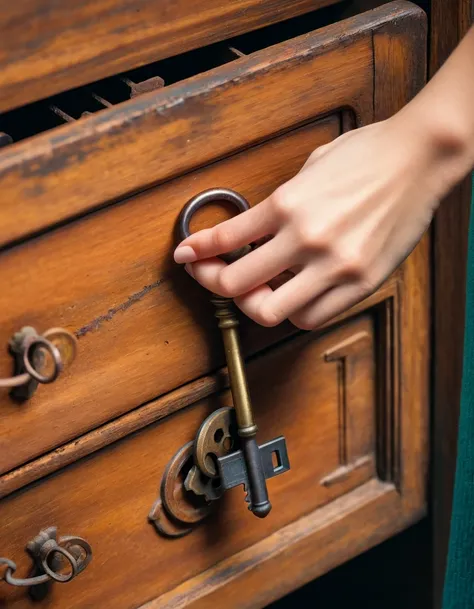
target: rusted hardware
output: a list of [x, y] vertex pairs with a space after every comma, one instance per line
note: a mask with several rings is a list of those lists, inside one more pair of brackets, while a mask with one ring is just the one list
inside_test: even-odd
[[65, 122], [67, 123], [71, 123], [76, 121], [76, 119], [71, 116], [54, 104], [51, 104], [49, 107], [50, 110]]
[[1, 148], [10, 144], [13, 143], [13, 140], [10, 135], [4, 132], [0, 132], [0, 148]]
[[158, 532], [167, 537], [181, 537], [192, 531], [194, 527], [205, 519], [212, 512], [212, 506], [205, 498], [187, 490], [185, 486], [185, 481], [194, 464], [193, 459], [193, 442], [189, 442], [179, 449], [168, 463], [162, 478], [159, 497], [155, 502], [148, 517], [149, 521], [153, 524]]
[[[267, 516], [271, 510], [271, 504], [268, 497], [266, 479], [290, 469], [284, 437], [275, 440], [278, 444], [275, 450], [279, 459], [284, 463], [284, 467], [265, 468], [262, 460], [264, 456], [256, 441], [257, 426], [254, 421], [250, 396], [246, 377], [244, 361], [242, 356], [238, 331], [239, 322], [236, 315], [232, 300], [213, 294], [211, 300], [215, 307], [215, 312], [222, 335], [236, 417], [241, 449], [231, 455], [217, 457], [217, 466], [225, 489], [241, 483], [248, 492], [246, 499], [249, 503], [249, 509], [258, 517], [262, 518]], [[184, 207], [179, 218], [178, 224], [181, 240], [190, 236], [190, 222], [194, 213], [206, 204], [225, 200], [235, 205], [240, 213], [249, 210], [249, 204], [243, 196], [233, 190], [221, 188], [213, 188], [200, 193], [191, 199]], [[249, 245], [221, 256], [226, 262], [231, 262], [247, 254], [252, 249]], [[237, 477], [231, 469], [237, 466], [239, 470]], [[209, 467], [203, 463], [203, 472]]]
[[164, 80], [159, 76], [155, 76], [150, 78], [143, 81], [137, 82], [132, 81], [130, 78], [125, 77], [121, 77], [122, 82], [124, 82], [130, 89], [130, 98], [136, 97], [146, 93], [161, 89], [165, 86]]
[[247, 55], [235, 47], [230, 46], [228, 47], [231, 52], [232, 53], [239, 58], [244, 57]]
[[9, 340], [9, 350], [14, 359], [14, 377], [0, 379], [0, 388], [11, 388], [11, 397], [17, 401], [23, 401], [30, 398], [36, 390], [39, 384], [48, 384], [55, 381], [63, 369], [75, 359], [76, 353], [76, 339], [73, 334], [61, 328], [52, 328], [40, 335], [33, 327], [25, 326]]
[[218, 477], [212, 478], [205, 476], [197, 466], [193, 464], [184, 482], [184, 486], [186, 490], [191, 492], [198, 496], [203, 497], [208, 502], [212, 502], [221, 498], [224, 490]]
[[26, 545], [26, 550], [34, 561], [36, 575], [25, 578], [16, 578], [14, 574], [17, 568], [16, 564], [11, 560], [6, 558], [0, 558], [0, 566], [4, 565], [6, 569], [0, 578], [10, 585], [18, 587], [28, 587], [40, 585], [55, 581], [61, 583], [69, 582], [76, 577], [85, 569], [92, 559], [92, 550], [88, 542], [77, 536], [65, 536], [58, 539], [56, 527], [50, 527], [43, 530], [32, 540]]
[[194, 445], [194, 461], [204, 475], [215, 479], [218, 475], [217, 459], [222, 456], [229, 454], [235, 447], [237, 436], [237, 427], [234, 408], [224, 407], [217, 410], [205, 419], [197, 433]]
[[171, 518], [167, 513], [160, 498], [158, 498], [153, 505], [148, 517], [150, 522], [154, 525], [158, 533], [165, 537], [176, 538], [183, 537], [192, 531], [193, 527], [179, 522]]

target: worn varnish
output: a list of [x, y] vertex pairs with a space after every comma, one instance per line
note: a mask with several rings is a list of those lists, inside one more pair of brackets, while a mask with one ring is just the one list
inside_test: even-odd
[[[172, 261], [175, 222], [184, 202], [202, 189], [215, 186], [235, 188], [254, 205], [298, 171], [311, 151], [345, 131], [392, 115], [415, 95], [425, 82], [426, 18], [422, 10], [407, 2], [399, 1], [253, 54], [216, 69], [3, 149], [0, 154], [0, 271], [2, 312], [0, 375], [12, 373], [6, 345], [11, 333], [27, 323], [41, 330], [57, 324], [74, 331], [80, 344], [76, 362], [54, 385], [40, 388], [33, 399], [19, 406], [0, 395], [0, 519], [0, 553], [17, 561], [22, 576], [30, 563], [23, 546], [42, 526], [57, 525], [61, 534], [81, 534], [93, 545], [94, 559], [88, 569], [69, 585], [55, 585], [50, 596], [38, 604], [29, 601], [25, 590], [0, 585], [0, 605], [8, 609], [35, 606], [114, 609], [228, 606], [238, 609], [260, 607], [408, 526], [426, 514], [427, 500], [430, 325], [430, 239], [428, 235], [379, 291], [317, 332], [300, 334], [289, 324], [268, 330], [243, 321], [243, 337], [261, 442], [283, 433], [287, 439], [292, 470], [268, 483], [274, 511], [260, 522], [247, 511], [241, 488], [230, 492], [210, 522], [184, 539], [172, 541], [161, 538], [147, 520], [165, 466], [172, 454], [192, 437], [209, 411], [229, 403], [221, 342], [207, 294]], [[145, 27], [137, 53], [130, 50], [135, 20], [130, 18], [116, 50], [111, 26], [128, 15], [123, 1], [93, 26], [107, 28], [107, 34], [89, 48], [90, 60], [79, 52], [69, 71], [61, 69], [62, 55], [42, 67], [52, 74], [42, 95], [82, 82], [82, 75], [97, 78], [120, 69], [172, 53], [180, 30], [190, 48], [212, 40], [213, 27], [226, 15], [226, 37], [308, 9], [309, 2], [278, 3], [282, 13], [263, 14], [274, 2], [236, 2], [205, 12], [192, 8], [193, 23], [170, 19], [189, 7], [182, 0], [169, 5], [170, 31], [148, 39]], [[68, 33], [76, 37], [85, 23], [76, 18], [107, 9], [108, 0], [68, 7], [79, 26]], [[40, 68], [29, 88], [9, 79], [12, 104], [38, 92]], [[217, 222], [228, 216], [229, 209], [213, 207], [201, 214], [193, 228]], [[20, 8], [8, 6], [7, 15], [43, 4], [29, 0]], [[24, 40], [37, 40], [34, 28], [24, 29]], [[34, 73], [25, 69], [17, 74], [26, 82]], [[44, 45], [63, 44], [63, 39], [49, 37]], [[352, 9], [370, 4], [354, 0]], [[57, 9], [57, 25], [66, 14]], [[0, 74], [0, 110], [4, 91]]]
[[210, 0], [201, 0], [190, 3], [185, 0], [163, 0], [156, 2], [149, 0], [70, 0], [52, 5], [49, 0], [27, 0], [17, 4], [2, 0], [0, 7], [2, 22], [0, 42], [0, 112], [5, 110], [142, 65], [273, 23], [331, 4], [338, 0], [239, 0], [226, 3], [217, 3]]
[[[50, 598], [37, 606], [62, 607], [67, 600], [67, 607], [109, 607], [110, 590], [120, 588], [120, 594], [114, 597], [114, 608], [136, 606], [175, 587], [234, 554], [252, 546], [297, 519], [314, 512], [373, 478], [376, 471], [376, 419], [386, 406], [376, 401], [376, 371], [383, 373], [384, 361], [376, 357], [374, 338], [377, 316], [365, 315], [319, 337], [316, 333], [303, 334], [249, 364], [249, 381], [260, 431], [259, 440], [263, 442], [285, 432], [292, 470], [268, 483], [274, 510], [266, 520], [258, 520], [248, 512], [241, 487], [228, 493], [211, 521], [185, 538], [171, 541], [159, 537], [146, 518], [157, 493], [161, 476], [168, 460], [178, 448], [193, 437], [201, 422], [209, 412], [230, 402], [229, 393], [216, 394], [121, 441], [35, 485], [5, 499], [0, 505], [0, 519], [7, 525], [2, 528], [2, 554], [14, 557], [23, 573], [29, 564], [22, 545], [36, 532], [35, 528], [54, 523], [60, 530], [84, 536], [93, 547], [94, 559], [85, 572], [68, 585], [55, 585]], [[3, 586], [0, 590], [0, 598], [11, 607], [30, 607], [24, 590], [11, 590]], [[340, 357], [349, 347], [344, 374], [340, 374]], [[333, 524], [329, 516], [326, 526]]]
[[[352, 108], [360, 125], [373, 121], [374, 78], [382, 77], [397, 93], [399, 102], [413, 92], [424, 79], [424, 62], [415, 58], [424, 57], [425, 16], [423, 12], [412, 4], [400, 1], [264, 50], [155, 93], [147, 94], [74, 124], [65, 126], [2, 150], [0, 157], [0, 187], [2, 194], [0, 245], [10, 242], [140, 189], [147, 187], [269, 137], [280, 131], [342, 108]], [[398, 47], [403, 50], [386, 74], [387, 62], [377, 60], [379, 41], [384, 46], [380, 32], [386, 31], [386, 37], [398, 40]], [[382, 105], [385, 93], [380, 92]]]
[[[8, 322], [0, 326], [0, 344], [6, 345], [11, 334], [23, 325], [31, 324], [40, 329], [56, 326], [66, 327], [78, 337], [78, 354], [74, 363], [55, 384], [40, 388], [32, 399], [21, 406], [12, 402], [6, 389], [1, 396], [2, 417], [0, 424], [0, 471], [4, 472], [90, 429], [223, 364], [220, 335], [216, 328], [213, 308], [206, 293], [171, 258], [176, 243], [175, 224], [180, 211], [190, 197], [207, 188], [223, 184], [242, 193], [252, 204], [256, 204], [299, 170], [314, 147], [332, 140], [340, 133], [340, 118], [336, 115], [174, 181], [5, 252], [0, 257], [0, 280], [10, 288], [0, 294], [0, 309]], [[260, 348], [293, 329], [289, 324], [271, 331], [246, 322], [242, 331], [246, 354]], [[214, 206], [201, 219], [211, 225], [223, 217], [224, 209]], [[7, 377], [11, 372], [12, 361], [6, 352], [0, 363], [0, 374]]]

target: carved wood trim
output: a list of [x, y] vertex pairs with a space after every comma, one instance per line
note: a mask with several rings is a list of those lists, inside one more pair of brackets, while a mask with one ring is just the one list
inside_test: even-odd
[[378, 477], [383, 481], [392, 482], [398, 487], [400, 480], [401, 447], [400, 442], [400, 383], [399, 368], [400, 346], [399, 323], [400, 292], [402, 283], [395, 281], [384, 290], [384, 298], [374, 308], [374, 321], [376, 328], [375, 345], [369, 333], [359, 332], [328, 350], [325, 355], [326, 362], [337, 362], [339, 382], [338, 386], [339, 440], [339, 467], [320, 480], [321, 485], [330, 486], [344, 480], [353, 472], [371, 461], [375, 455], [355, 455], [351, 445], [353, 440], [350, 436], [347, 423], [350, 410], [351, 397], [350, 374], [351, 359], [355, 357], [365, 349], [374, 349], [376, 394], [376, 461]]

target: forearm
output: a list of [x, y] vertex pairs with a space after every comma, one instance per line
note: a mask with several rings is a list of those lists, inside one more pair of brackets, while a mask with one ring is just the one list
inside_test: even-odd
[[397, 125], [404, 124], [407, 135], [421, 140], [430, 160], [438, 172], [440, 195], [442, 196], [469, 172], [474, 166], [474, 27], [472, 27], [455, 51], [424, 89], [394, 118]]

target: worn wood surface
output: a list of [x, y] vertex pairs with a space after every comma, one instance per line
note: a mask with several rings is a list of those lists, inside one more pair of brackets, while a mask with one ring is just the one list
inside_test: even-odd
[[[434, 582], [435, 606], [440, 608], [442, 593], [450, 526], [451, 506], [457, 451], [457, 429], [460, 399], [464, 334], [465, 292], [468, 230], [471, 196], [471, 181], [469, 177], [454, 190], [441, 205], [435, 217], [433, 236], [434, 292], [433, 398], [433, 476], [432, 495], [434, 550]], [[431, 11], [430, 76], [434, 75], [457, 45], [471, 23], [471, 0], [431, 0]]]
[[[4, 318], [0, 331], [0, 343], [6, 346], [10, 336], [23, 325], [32, 325], [41, 330], [57, 326], [65, 327], [78, 336], [78, 353], [76, 361], [56, 383], [40, 388], [30, 401], [20, 406], [11, 401], [7, 390], [2, 390], [0, 429], [0, 471], [4, 472], [129, 410], [223, 365], [223, 351], [208, 293], [197, 285], [171, 258], [176, 243], [175, 224], [180, 211], [190, 197], [207, 188], [223, 185], [240, 191], [253, 204], [257, 203], [299, 170], [312, 150], [336, 137], [340, 131], [340, 118], [335, 115], [171, 182], [120, 204], [101, 211], [7, 251], [0, 256], [0, 280], [9, 288], [0, 292], [0, 309]], [[250, 354], [294, 329], [289, 323], [270, 331], [245, 321], [242, 328], [245, 353]], [[210, 224], [222, 219], [229, 210], [215, 205], [200, 220]], [[11, 375], [12, 358], [5, 352], [0, 364], [0, 375]]]
[[328, 5], [338, 0], [236, 0], [218, 3], [208, 0], [195, 0], [191, 3], [186, 0], [69, 0], [65, 3], [42, 0], [28, 0], [17, 3], [1, 0], [0, 5], [0, 112], [121, 72], [202, 46]]
[[[228, 386], [228, 378], [225, 368], [214, 374], [202, 377], [176, 389], [67, 443], [56, 449], [15, 469], [0, 477], [0, 499], [34, 481], [38, 480], [135, 432], [175, 412]], [[386, 365], [386, 369], [378, 371], [377, 399], [386, 406], [387, 419], [381, 417], [378, 423], [377, 434], [381, 437], [388, 437], [393, 434], [393, 425], [399, 426], [398, 417], [394, 411], [394, 405], [399, 403], [398, 356], [399, 341], [395, 338], [398, 334], [398, 311], [400, 292], [400, 275], [398, 271], [382, 288], [354, 307], [323, 326], [320, 330], [325, 330], [332, 325], [340, 323], [369, 309], [376, 307], [380, 330], [377, 342], [377, 355]], [[398, 479], [398, 475], [392, 466], [394, 448], [386, 443], [379, 443], [377, 461], [381, 471], [386, 472], [385, 478]]]
[[[172, 609], [184, 607], [195, 609], [207, 609], [224, 603], [233, 609], [254, 609], [279, 598], [296, 587], [303, 585], [335, 568], [345, 561], [373, 547], [419, 520], [424, 515], [424, 509], [405, 511], [403, 502], [393, 486], [374, 479], [330, 504], [303, 517], [249, 548], [220, 563], [194, 578], [185, 582], [168, 593], [143, 605], [141, 609]], [[337, 586], [351, 586], [350, 581], [342, 579]], [[314, 597], [308, 607], [313, 607], [316, 602]], [[343, 539], [339, 531], [343, 525]]]
[[[396, 30], [408, 58], [419, 53], [419, 36], [413, 36], [417, 23], [423, 31], [423, 12], [409, 2], [399, 1], [264, 50], [155, 93], [147, 94], [86, 119], [5, 148], [0, 154], [0, 189], [2, 193], [0, 212], [0, 246], [164, 180], [269, 137], [282, 129], [287, 129], [342, 107], [353, 108], [360, 125], [373, 120], [373, 82], [374, 66], [372, 33], [392, 22], [406, 24], [410, 34], [405, 33], [402, 25]], [[399, 89], [412, 88], [406, 73]]]
[[[282, 434], [286, 437], [292, 470], [268, 482], [273, 507], [272, 514], [262, 521], [249, 514], [241, 487], [229, 492], [209, 523], [181, 540], [162, 539], [147, 521], [147, 515], [155, 499], [165, 465], [178, 448], [193, 438], [204, 417], [216, 408], [230, 403], [229, 393], [215, 394], [51, 476], [4, 499], [0, 505], [0, 519], [4, 523], [0, 535], [2, 553], [18, 562], [19, 572], [26, 573], [29, 560], [23, 546], [41, 527], [55, 525], [61, 534], [83, 535], [93, 547], [94, 559], [84, 573], [68, 585], [57, 585], [42, 603], [30, 603], [25, 589], [0, 588], [0, 602], [12, 609], [32, 606], [71, 609], [93, 607], [129, 608], [165, 593], [223, 560], [278, 532], [284, 526], [315, 511], [373, 478], [376, 474], [375, 451], [377, 442], [386, 440], [376, 437], [376, 418], [386, 405], [376, 403], [376, 373], [386, 365], [375, 356], [376, 318], [368, 313], [322, 335], [305, 333], [252, 362], [249, 368], [249, 381], [254, 403], [260, 443]], [[319, 528], [329, 527], [339, 520], [332, 534], [341, 554], [346, 538], [335, 532], [345, 530], [342, 511], [329, 509], [320, 520]], [[345, 374], [341, 375], [337, 353], [345, 352], [349, 343], [354, 347], [346, 355]], [[283, 550], [291, 552], [292, 540], [278, 533]], [[329, 477], [351, 463], [357, 465], [329, 483]], [[351, 502], [354, 510], [371, 501], [362, 493], [359, 501]], [[364, 534], [355, 528], [352, 539], [365, 543]], [[410, 454], [410, 461], [417, 465], [420, 454]], [[414, 516], [402, 511], [397, 517]], [[392, 496], [396, 506], [399, 498]], [[347, 396], [341, 405], [341, 395]], [[266, 543], [273, 545], [271, 536]]]

